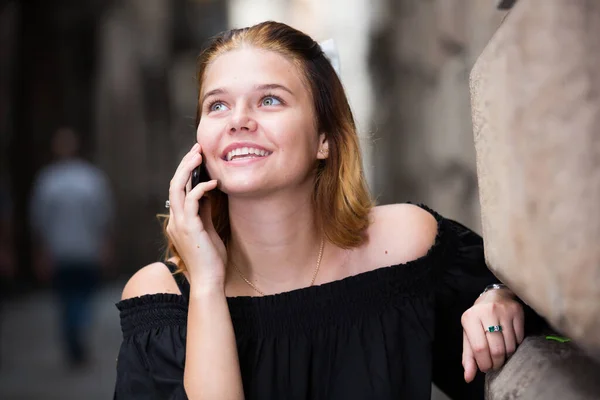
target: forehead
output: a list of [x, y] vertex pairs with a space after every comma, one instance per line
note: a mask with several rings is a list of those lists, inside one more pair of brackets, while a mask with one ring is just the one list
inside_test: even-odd
[[257, 85], [274, 83], [283, 85], [295, 92], [304, 88], [303, 81], [303, 76], [298, 66], [281, 54], [271, 51], [249, 47], [229, 51], [219, 56], [209, 64], [205, 71], [205, 75], [202, 87], [204, 93], [217, 88], [224, 88], [228, 89], [250, 87]]

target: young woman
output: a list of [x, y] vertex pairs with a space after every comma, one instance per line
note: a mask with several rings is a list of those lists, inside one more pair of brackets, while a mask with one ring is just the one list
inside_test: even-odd
[[[124, 338], [117, 365], [116, 399], [429, 399], [432, 381], [455, 399], [483, 397], [482, 386], [468, 385], [480, 370], [484, 372], [500, 367], [524, 338], [524, 309], [507, 288], [498, 285], [478, 296], [490, 284], [497, 282], [485, 265], [481, 238], [463, 226], [421, 206], [404, 204], [374, 207], [363, 178], [356, 128], [341, 82], [317, 43], [305, 34], [279, 23], [267, 22], [245, 29], [228, 31], [215, 38], [199, 59], [197, 119], [197, 143], [183, 159], [171, 180], [167, 232], [171, 254], [166, 262], [145, 266], [128, 281], [119, 305]], [[190, 187], [190, 175], [203, 162], [212, 180]]]

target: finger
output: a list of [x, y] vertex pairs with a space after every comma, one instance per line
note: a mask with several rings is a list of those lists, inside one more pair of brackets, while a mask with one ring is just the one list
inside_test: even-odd
[[502, 323], [502, 333], [504, 340], [506, 355], [507, 358], [511, 356], [516, 350], [517, 344], [517, 340], [513, 325], [513, 320], [507, 320]]
[[[186, 194], [192, 190], [192, 179], [193, 169], [189, 176], [184, 189]], [[200, 147], [199, 145], [194, 147], [190, 155], [191, 158], [194, 154], [200, 154], [202, 157], [202, 155], [200, 151]], [[201, 156], [201, 162], [203, 161]]]
[[524, 313], [521, 307], [521, 311], [513, 318], [512, 323], [517, 343], [517, 345], [520, 345], [523, 341], [525, 336], [524, 323], [525, 325], [524, 317]]
[[184, 156], [180, 162], [174, 174], [174, 176], [185, 166], [188, 160], [196, 154], [200, 154], [200, 145], [196, 142], [193, 147]]
[[165, 233], [171, 245], [175, 245], [174, 240], [173, 233], [175, 229], [174, 227], [175, 221], [173, 214], [172, 209], [169, 209], [169, 218], [165, 227]]
[[477, 366], [471, 346], [466, 334], [463, 330], [463, 360], [462, 362], [464, 370], [464, 378], [467, 383], [469, 383], [475, 378], [477, 371]]
[[200, 183], [190, 191], [186, 197], [185, 204], [185, 211], [184, 211], [186, 219], [190, 218], [198, 217], [199, 211], [200, 199], [205, 196], [206, 192], [214, 189], [217, 185], [217, 181], [215, 179], [210, 181]]
[[[186, 194], [190, 192], [193, 188], [192, 187], [192, 176], [191, 174], [187, 182], [186, 183], [185, 188], [185, 192]], [[193, 174], [193, 171], [192, 172]]]
[[200, 146], [197, 142], [184, 156], [178, 165], [175, 171], [172, 179], [179, 175], [182, 169], [186, 168], [187, 165], [189, 161], [195, 154], [199, 154], [200, 152]]
[[193, 169], [200, 165], [202, 160], [200, 153], [195, 153], [185, 157], [172, 179], [169, 191], [170, 206], [175, 216], [184, 208], [184, 202], [186, 195], [185, 187], [190, 178]]
[[504, 363], [506, 358], [506, 351], [504, 337], [502, 332], [489, 332], [488, 329], [490, 326], [494, 326], [499, 325], [498, 323], [494, 324], [491, 320], [487, 320], [487, 324], [482, 322], [482, 329], [487, 339], [489, 349], [489, 353], [491, 357], [492, 361], [492, 369], [496, 370], [501, 367]]
[[472, 350], [475, 359], [479, 369], [483, 372], [488, 372], [493, 366], [493, 362], [490, 353], [488, 341], [480, 319], [476, 317], [469, 316], [467, 311], [463, 317], [463, 328], [466, 334]]

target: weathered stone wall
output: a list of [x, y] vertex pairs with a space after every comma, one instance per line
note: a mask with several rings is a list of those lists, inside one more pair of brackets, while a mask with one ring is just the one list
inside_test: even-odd
[[600, 2], [581, 0], [519, 0], [477, 62], [472, 73], [473, 120], [476, 144], [484, 239], [488, 264], [493, 271], [556, 328], [600, 360], [600, 220]]

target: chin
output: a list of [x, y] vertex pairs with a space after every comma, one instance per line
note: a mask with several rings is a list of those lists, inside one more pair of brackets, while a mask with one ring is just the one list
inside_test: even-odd
[[228, 195], [238, 196], [243, 197], [251, 197], [263, 195], [269, 192], [269, 191], [262, 182], [259, 182], [255, 179], [247, 179], [243, 180], [239, 179], [235, 179], [233, 180], [222, 180], [220, 188], [221, 191]]

